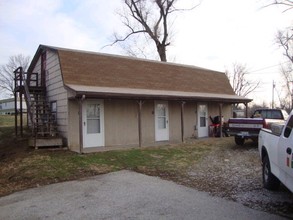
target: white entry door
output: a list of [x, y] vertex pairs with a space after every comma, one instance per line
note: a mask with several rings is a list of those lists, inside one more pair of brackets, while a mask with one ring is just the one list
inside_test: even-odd
[[198, 126], [197, 124], [198, 130], [198, 137], [208, 137], [209, 132], [208, 123], [208, 109], [207, 104], [198, 104], [198, 121]]
[[104, 136], [104, 107], [103, 100], [86, 100], [83, 104], [83, 146], [84, 148], [91, 147], [98, 147], [103, 146], [105, 145]]
[[168, 102], [166, 101], [156, 101], [155, 104], [155, 140], [158, 141], [162, 141], [169, 140], [169, 123], [168, 106]]

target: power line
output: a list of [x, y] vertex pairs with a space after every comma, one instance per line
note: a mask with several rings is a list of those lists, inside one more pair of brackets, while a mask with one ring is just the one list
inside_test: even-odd
[[258, 69], [250, 71], [248, 71], [249, 74], [257, 72], [268, 69], [278, 66], [282, 65], [283, 64], [288, 63], [291, 61], [287, 61], [279, 64], [277, 64], [270, 66], [265, 67]]

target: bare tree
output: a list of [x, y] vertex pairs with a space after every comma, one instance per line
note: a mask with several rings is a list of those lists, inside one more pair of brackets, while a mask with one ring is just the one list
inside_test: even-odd
[[283, 50], [283, 55], [287, 58], [288, 58], [291, 63], [293, 64], [293, 27], [290, 27], [283, 31], [278, 31], [277, 35], [276, 36], [276, 42]]
[[21, 66], [25, 70], [27, 69], [29, 64], [30, 58], [29, 56], [25, 56], [21, 54], [17, 54], [19, 55], [10, 56], [7, 64], [3, 65], [0, 66], [0, 90], [8, 93], [13, 94], [14, 92], [14, 70], [19, 67]]
[[285, 95], [282, 96], [278, 94], [280, 101], [281, 107], [285, 109], [290, 109], [293, 105], [293, 95], [292, 91], [293, 75], [293, 29], [292, 27], [283, 31], [279, 31], [276, 35], [276, 43], [282, 48], [284, 57], [286, 58], [287, 62], [281, 65], [281, 70], [280, 72], [282, 76], [284, 83], [283, 90], [285, 90], [281, 93]]
[[293, 67], [290, 61], [280, 66], [281, 67], [280, 72], [283, 79], [283, 86], [282, 84], [281, 88], [282, 89], [278, 88], [277, 93], [280, 103], [280, 107], [283, 109], [290, 110], [293, 102], [292, 103], [293, 97], [292, 87], [293, 79]]
[[[282, 64], [280, 65], [281, 69], [281, 73], [284, 83], [282, 87], [282, 91], [277, 91], [280, 103], [280, 107], [284, 109], [288, 109], [292, 108], [293, 104], [293, 95], [291, 87], [292, 89], [293, 77], [293, 27], [291, 26], [281, 31], [280, 29], [277, 33], [275, 37], [276, 43], [279, 46], [283, 49], [283, 53], [284, 57], [289, 61]], [[271, 4], [264, 6], [266, 7], [274, 5], [281, 5], [286, 7], [286, 8], [283, 12], [293, 9], [293, 0], [271, 0]], [[291, 102], [291, 107], [290, 105]]]
[[252, 81], [247, 79], [248, 72], [245, 65], [237, 63], [233, 63], [232, 67], [232, 71], [226, 70], [226, 72], [225, 73], [230, 81], [231, 84], [234, 91], [237, 95], [246, 97], [248, 95], [256, 89], [257, 89], [260, 83], [259, 81], [257, 82]]
[[285, 12], [291, 9], [293, 9], [293, 0], [272, 0], [270, 4], [266, 6], [267, 8], [267, 6], [276, 5], [282, 5], [287, 7], [287, 9], [283, 11]]
[[198, 6], [199, 4], [189, 9], [180, 9], [175, 6], [177, 0], [123, 0], [125, 7], [124, 13], [120, 13], [122, 20], [123, 25], [127, 28], [127, 32], [125, 35], [121, 36], [116, 33], [114, 34], [115, 40], [111, 45], [128, 40], [131, 37], [135, 35], [143, 35], [154, 43], [156, 47], [156, 49], [161, 61], [167, 62], [167, 54], [166, 56], [167, 47], [171, 44], [170, 39], [170, 24], [171, 26], [170, 14], [177, 11], [190, 10]]

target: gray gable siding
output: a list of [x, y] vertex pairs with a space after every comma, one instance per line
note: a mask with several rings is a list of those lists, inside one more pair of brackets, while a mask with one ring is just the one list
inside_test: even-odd
[[[46, 52], [46, 84], [47, 100], [50, 102], [56, 101], [57, 105], [57, 116], [58, 132], [62, 137], [67, 138], [68, 134], [67, 132], [68, 122], [68, 101], [67, 92], [64, 87], [60, 66], [58, 56], [58, 54], [52, 51], [48, 50]], [[41, 64], [41, 59], [40, 56], [33, 70], [34, 73], [38, 72], [39, 78], [39, 82], [40, 84]]]

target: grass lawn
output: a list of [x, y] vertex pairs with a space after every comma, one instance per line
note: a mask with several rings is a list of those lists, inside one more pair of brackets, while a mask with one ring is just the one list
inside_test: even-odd
[[13, 126], [14, 124], [15, 117], [11, 115], [0, 115], [0, 127], [9, 126]]
[[55, 150], [45, 149], [35, 150], [27, 146], [27, 139], [14, 138], [14, 128], [6, 124], [0, 128], [0, 196], [2, 196], [18, 190], [63, 181], [72, 180], [95, 175], [126, 169], [138, 172], [174, 180], [180, 176], [185, 175], [189, 167], [194, 165], [206, 155], [212, 152], [220, 147], [227, 146], [227, 141], [233, 143], [230, 139], [221, 139], [198, 140], [193, 144], [183, 144], [174, 146], [152, 147], [136, 149], [120, 150], [87, 154], [79, 154], [64, 150]]

